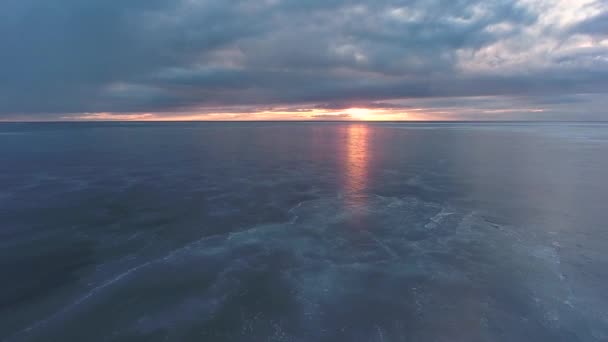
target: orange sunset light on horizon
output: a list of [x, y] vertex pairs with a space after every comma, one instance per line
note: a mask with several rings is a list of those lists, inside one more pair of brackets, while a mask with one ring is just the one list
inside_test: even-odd
[[85, 113], [74, 116], [65, 116], [61, 119], [73, 121], [410, 121], [443, 120], [445, 112], [428, 111], [421, 108], [409, 109], [405, 111], [401, 109], [384, 109], [357, 107], [352, 107], [345, 109], [336, 109], [272, 110], [245, 112], [207, 112], [199, 113], [193, 112], [181, 113]]

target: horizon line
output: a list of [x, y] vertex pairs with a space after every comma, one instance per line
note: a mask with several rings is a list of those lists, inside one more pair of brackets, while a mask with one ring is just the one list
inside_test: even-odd
[[0, 124], [13, 123], [189, 123], [255, 123], [260, 122], [303, 123], [608, 123], [608, 120], [0, 120]]

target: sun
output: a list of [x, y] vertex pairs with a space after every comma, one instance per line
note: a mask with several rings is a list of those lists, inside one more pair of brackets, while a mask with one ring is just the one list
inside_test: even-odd
[[349, 109], [344, 110], [344, 112], [350, 115], [353, 119], [364, 120], [368, 120], [373, 119], [373, 111], [369, 109], [365, 108], [347, 108]]

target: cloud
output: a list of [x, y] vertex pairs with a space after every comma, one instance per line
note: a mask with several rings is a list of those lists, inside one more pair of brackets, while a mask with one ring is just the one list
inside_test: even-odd
[[[177, 117], [185, 113], [244, 112], [267, 106], [337, 109], [353, 107], [404, 110], [413, 106], [400, 100], [495, 97], [511, 98], [521, 96], [553, 99], [585, 93], [602, 93], [608, 91], [608, 40], [605, 22], [608, 10], [603, 1], [581, 0], [489, 0], [428, 1], [270, 0], [127, 0], [123, 1], [79, 0], [6, 0], [0, 7], [0, 117], [82, 117], [84, 113], [174, 113]], [[601, 110], [596, 116], [603, 119]]]
[[311, 116], [311, 118], [317, 119], [334, 120], [347, 120], [352, 118], [351, 114], [345, 113], [340, 113], [336, 114], [316, 114]]

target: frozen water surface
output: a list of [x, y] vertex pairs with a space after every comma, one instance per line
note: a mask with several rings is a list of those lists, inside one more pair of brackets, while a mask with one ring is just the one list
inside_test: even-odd
[[0, 340], [20, 341], [608, 341], [608, 180], [608, 126], [603, 124], [535, 124], [259, 123], [58, 123], [54, 124], [0, 124]]

